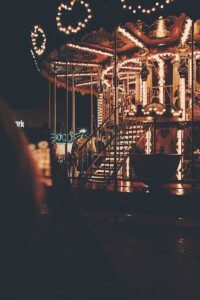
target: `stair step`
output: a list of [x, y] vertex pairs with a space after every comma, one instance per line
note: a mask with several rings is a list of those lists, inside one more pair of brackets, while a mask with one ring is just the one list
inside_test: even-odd
[[[120, 135], [120, 137], [124, 137], [122, 138], [129, 136], [127, 137], [132, 138], [136, 137], [136, 134], [132, 134], [134, 135], [128, 133], [124, 133]], [[138, 137], [139, 135], [139, 131], [137, 135]], [[116, 136], [119, 138], [119, 135]]]
[[[122, 153], [127, 154], [128, 152], [128, 150], [125, 151], [121, 150], [122, 151], [118, 151], [117, 150], [116, 155], [121, 157], [121, 154], [124, 154]], [[113, 155], [114, 157], [115, 153], [114, 150], [110, 150], [112, 151], [109, 151], [109, 155], [112, 156]]]
[[98, 175], [105, 174], [106, 175], [111, 173], [109, 172], [113, 170], [112, 169], [106, 170], [102, 170], [100, 169], [96, 171], [94, 175]]
[[[104, 174], [98, 174], [94, 173], [96, 174], [87, 174], [90, 175], [90, 178], [97, 178], [98, 179], [103, 178], [104, 179], [105, 178]], [[89, 177], [89, 176], [88, 175], [88, 177]]]
[[[105, 162], [109, 160], [110, 161], [114, 161], [114, 155], [110, 156], [107, 156], [107, 159], [106, 157]], [[121, 156], [120, 159], [123, 159], [124, 157], [125, 156]]]
[[109, 178], [101, 177], [103, 178], [99, 178], [95, 176], [92, 177], [88, 179], [91, 181], [94, 181], [98, 180], [96, 181], [103, 180], [104, 180], [104, 181], [108, 179]]
[[123, 130], [134, 132], [137, 132], [143, 130], [142, 128], [132, 128], [128, 127]]
[[[133, 140], [133, 138], [128, 138], [130, 139], [125, 139], [121, 140], [117, 139], [117, 142], [124, 142], [126, 145], [128, 141], [129, 142]], [[135, 138], [135, 137], [134, 136], [134, 138]]]
[[[118, 144], [116, 148], [119, 149], [123, 149], [127, 147], [127, 144], [128, 146], [131, 142], [135, 142], [135, 139], [130, 139], [126, 141], [124, 142], [126, 143]], [[110, 148], [114, 148], [114, 147], [113, 143], [111, 146], [110, 144]]]
[[134, 126], [133, 127], [131, 126], [126, 126], [125, 129], [128, 130], [135, 130], [136, 131], [144, 129], [143, 128], [143, 126], [136, 126], [138, 127]]
[[[125, 152], [128, 151], [126, 150], [130, 148], [127, 146], [125, 147], [120, 149], [116, 149], [116, 153], [122, 154], [120, 153]], [[113, 147], [112, 147], [108, 150], [108, 154], [111, 152], [115, 152], [115, 148]]]
[[[105, 164], [102, 164], [100, 167], [94, 167], [92, 168], [93, 170], [99, 170], [101, 168], [103, 172], [104, 170], [110, 170], [111, 169], [111, 166], [114, 166], [114, 164], [110, 164], [110, 165], [108, 164], [108, 166], [105, 166]], [[110, 167], [109, 166], [110, 166]]]
[[[120, 145], [116, 146], [116, 148], [117, 150], [124, 149], [127, 144], [123, 144], [125, 145], [122, 145], [118, 146]], [[113, 146], [112, 144], [110, 149], [115, 147], [114, 146], [114, 144]]]

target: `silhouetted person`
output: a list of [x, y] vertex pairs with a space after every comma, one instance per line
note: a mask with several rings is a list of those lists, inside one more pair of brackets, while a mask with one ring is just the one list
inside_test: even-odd
[[[49, 221], [48, 229], [42, 242], [41, 249], [39, 252], [44, 254], [35, 254], [35, 260], [29, 268], [32, 277], [32, 281], [37, 288], [35, 299], [40, 300], [63, 300], [67, 299], [72, 300], [94, 300], [127, 299], [126, 292], [106, 258], [99, 244], [96, 240], [91, 230], [82, 217], [75, 199], [73, 190], [65, 172], [60, 168], [59, 164], [55, 161], [55, 169], [52, 189], [49, 198], [51, 213], [49, 217]], [[78, 196], [80, 200], [87, 197], [87, 193]]]
[[18, 279], [19, 271], [23, 262], [23, 257], [26, 255], [29, 244], [37, 228], [39, 217], [39, 211], [41, 192], [41, 188], [37, 180], [36, 170], [28, 150], [28, 145], [26, 139], [21, 130], [17, 128], [14, 117], [4, 102], [0, 101], [0, 183], [0, 234], [1, 238], [0, 249], [0, 268], [1, 278], [0, 299], [18, 299], [16, 295], [18, 288]]

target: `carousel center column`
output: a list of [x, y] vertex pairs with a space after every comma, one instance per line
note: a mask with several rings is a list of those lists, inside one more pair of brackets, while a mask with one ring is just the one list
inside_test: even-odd
[[[151, 64], [148, 65], [149, 73], [147, 80], [147, 97], [149, 99], [151, 99], [151, 97], [148, 97], [148, 95], [151, 95], [151, 91], [153, 86], [153, 65]], [[148, 100], [147, 101], [148, 103]]]
[[148, 50], [147, 49], [143, 49], [140, 51], [141, 61], [141, 66], [142, 64], [141, 71], [142, 87], [142, 105], [143, 107], [147, 105], [148, 101], [147, 96], [147, 79], [150, 73], [150, 72], [147, 65]]
[[137, 73], [136, 75], [135, 88], [135, 92], [136, 106], [140, 104], [141, 101], [140, 96], [140, 86], [141, 82], [140, 82], [141, 80], [140, 73]]
[[188, 48], [184, 46], [179, 46], [178, 50], [179, 50], [180, 59], [180, 63], [178, 71], [179, 71], [180, 79], [180, 87], [179, 92], [180, 104], [180, 108], [182, 111], [182, 120], [185, 121], [186, 119], [186, 79], [188, 70], [187, 57]]
[[172, 61], [173, 69], [173, 100], [175, 100], [178, 95], [179, 88], [180, 84], [179, 66], [179, 64], [180, 64], [178, 59], [176, 59]]
[[[188, 86], [191, 91], [192, 88], [192, 59], [193, 58], [189, 57], [188, 62]], [[194, 75], [193, 73], [194, 79], [195, 84], [197, 81], [197, 68], [198, 68], [197, 64], [196, 55], [194, 55]], [[196, 86], [195, 87], [196, 89]]]
[[[148, 90], [147, 88], [150, 83], [151, 83], [152, 86], [152, 73], [149, 69], [147, 63], [148, 59], [148, 50], [143, 50], [146, 52], [141, 51], [141, 59], [142, 67], [141, 71], [142, 87], [142, 105], [143, 107], [147, 105], [148, 103]], [[151, 152], [151, 140], [152, 138], [151, 131], [149, 131], [146, 133], [145, 140], [145, 148], [146, 154], [150, 154]], [[149, 81], [148, 79], [149, 77]]]

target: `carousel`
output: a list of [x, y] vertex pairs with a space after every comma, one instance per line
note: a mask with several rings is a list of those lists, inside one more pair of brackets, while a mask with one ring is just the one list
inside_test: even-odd
[[[73, 115], [70, 127], [72, 134], [76, 134], [76, 94], [89, 95], [90, 99], [90, 110], [87, 117], [90, 118], [90, 133], [85, 139], [75, 143], [74, 152], [76, 159], [77, 177], [86, 185], [100, 184], [105, 186], [118, 180], [150, 179], [144, 176], [146, 169], [150, 170], [147, 176], [151, 177], [158, 158], [158, 166], [162, 165], [160, 174], [165, 173], [170, 175], [164, 181], [171, 179], [180, 181], [199, 178], [200, 150], [199, 130], [200, 112], [200, 21], [196, 21], [193, 28], [193, 21], [183, 13], [179, 16], [172, 16], [165, 19], [161, 17], [151, 25], [147, 25], [140, 20], [136, 22], [118, 26], [113, 33], [106, 32], [104, 29], [86, 34], [82, 39], [64, 44], [61, 49], [53, 51], [48, 57], [43, 58], [41, 69], [42, 74], [49, 82], [49, 91], [53, 90], [49, 97], [49, 129], [54, 135], [54, 141], [56, 146], [57, 124], [56, 106], [57, 102], [57, 89], [62, 88], [66, 90], [66, 108], [65, 132], [68, 136], [69, 128], [69, 114]], [[69, 112], [69, 93], [72, 93], [72, 111]], [[68, 153], [66, 145], [66, 162]]]

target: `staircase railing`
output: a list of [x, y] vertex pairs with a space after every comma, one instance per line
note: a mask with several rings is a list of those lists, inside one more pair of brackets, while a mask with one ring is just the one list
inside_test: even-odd
[[[109, 148], [114, 140], [115, 136], [115, 132], [113, 129], [112, 136], [107, 142], [105, 146], [105, 147], [101, 153], [99, 153], [95, 159], [84, 174], [83, 173], [83, 177], [87, 177], [88, 174], [93, 168], [100, 159], [101, 157], [105, 157], [109, 150], [110, 150]], [[126, 119], [120, 126], [117, 131], [116, 134], [118, 134], [126, 125], [128, 121], [128, 119]]]
[[[131, 121], [129, 120], [126, 125], [128, 125], [129, 130], [127, 131], [125, 127], [125, 131], [121, 133], [122, 136], [127, 132], [128, 132], [128, 144], [125, 145], [127, 146], [123, 146], [123, 152], [119, 152], [119, 154], [117, 158], [117, 173], [119, 172], [121, 168], [124, 164], [131, 153], [132, 152], [133, 154], [134, 150], [133, 146], [135, 143], [135, 147], [137, 147], [143, 139], [146, 133], [149, 129], [149, 125], [147, 129], [142, 126], [146, 126], [141, 122], [143, 121]], [[107, 175], [107, 183], [109, 183], [113, 178], [114, 174], [111, 169], [108, 177]], [[141, 131], [141, 126], [143, 129], [142, 134]], [[134, 127], [132, 126], [135, 126], [135, 128], [134, 130]], [[118, 138], [120, 139], [120, 135]], [[136, 129], [136, 132], [135, 134], [135, 130]], [[134, 136], [134, 141], [133, 139]], [[139, 126], [139, 130], [138, 128]], [[131, 127], [131, 131], [130, 129]]]
[[[118, 148], [117, 153], [117, 173], [125, 162], [131, 153], [129, 152], [132, 148], [134, 143], [137, 144], [143, 139], [143, 137], [149, 128], [147, 129], [141, 133], [141, 125], [143, 125], [141, 121], [132, 121], [127, 118], [124, 122], [120, 127], [117, 132]], [[83, 174], [82, 179], [94, 179], [99, 182], [103, 182], [107, 185], [113, 179], [114, 173], [114, 165], [109, 157], [111, 157], [111, 151], [114, 152], [114, 143], [113, 143], [115, 135], [113, 135], [113, 139], [109, 140], [104, 150], [98, 156], [88, 170]], [[121, 145], [120, 141], [124, 141], [123, 140], [125, 133], [127, 138], [127, 131], [128, 133], [128, 138], [125, 139], [128, 140], [128, 144]], [[100, 170], [103, 171], [99, 174], [96, 173], [96, 170]], [[105, 164], [109, 166], [105, 169]], [[104, 170], [102, 166], [102, 165], [104, 165]], [[108, 158], [108, 160], [105, 159]]]
[[[96, 159], [93, 155], [91, 150], [94, 142], [94, 138], [96, 139], [97, 137], [97, 155], [102, 152], [105, 147], [105, 143], [107, 146], [107, 141], [108, 141], [112, 140], [113, 132], [114, 118], [115, 110], [114, 108], [111, 112], [105, 119], [102, 123], [88, 138], [83, 145], [79, 148], [78, 153], [78, 169], [80, 173], [80, 177]], [[121, 100], [117, 108], [116, 108], [118, 113], [120, 117], [119, 118], [120, 124], [123, 124], [125, 117], [124, 111], [125, 111], [129, 104], [132, 93], [131, 93], [123, 99], [122, 98], [118, 99]], [[103, 129], [107, 128], [107, 130], [106, 131]]]
[[[140, 144], [144, 139], [146, 135], [146, 133], [150, 130], [152, 130], [153, 126], [148, 124], [149, 125], [145, 125], [146, 126], [143, 131], [138, 137], [138, 139], [137, 139], [135, 144], [135, 148], [139, 146], [137, 145], [141, 145]], [[132, 150], [125, 158], [120, 164], [118, 164], [117, 172], [121, 171], [120, 170], [126, 162], [126, 161], [129, 156], [129, 155], [134, 154], [134, 149], [132, 149]], [[144, 124], [140, 121], [139, 121], [137, 126], [139, 125], [143, 125], [144, 127]], [[128, 143], [128, 147], [130, 150], [131, 144], [131, 143]], [[113, 175], [110, 179], [111, 180], [113, 179]]]

